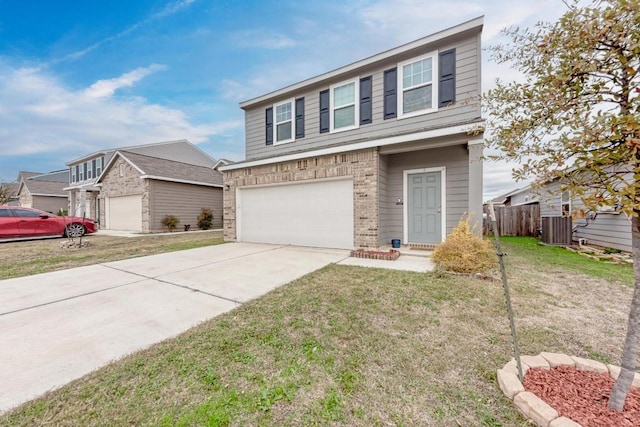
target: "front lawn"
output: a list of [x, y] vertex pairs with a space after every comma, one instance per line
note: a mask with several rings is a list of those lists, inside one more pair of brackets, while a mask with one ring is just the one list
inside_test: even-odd
[[[325, 425], [374, 426], [529, 426], [497, 388], [495, 371], [511, 358], [511, 340], [500, 282], [466, 277], [330, 265], [201, 325], [173, 339], [127, 357], [1, 417], [0, 426], [66, 425], [235, 426], [259, 425], [270, 426]], [[631, 267], [599, 263], [568, 252], [531, 245], [527, 239], [504, 239], [522, 354], [536, 354], [542, 351], [562, 352], [605, 362], [618, 362], [633, 283]]]
[[132, 238], [95, 235], [87, 235], [82, 239], [90, 242], [90, 246], [79, 249], [75, 248], [61, 249], [59, 244], [67, 239], [63, 238], [0, 243], [0, 280], [10, 278], [118, 260], [142, 256], [219, 244], [223, 243], [222, 231], [197, 232], [168, 234], [150, 234]]

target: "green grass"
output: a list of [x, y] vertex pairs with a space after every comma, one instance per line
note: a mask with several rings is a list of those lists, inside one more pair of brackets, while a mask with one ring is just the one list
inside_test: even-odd
[[[634, 272], [631, 265], [620, 265], [607, 263], [603, 261], [596, 261], [567, 250], [561, 247], [539, 245], [537, 239], [524, 237], [501, 237], [505, 252], [509, 255], [513, 254], [516, 258], [512, 264], [523, 262], [533, 263], [548, 272], [560, 272], [569, 271], [599, 278], [618, 281], [628, 284], [634, 284]], [[508, 262], [512, 260], [507, 258]]]
[[[0, 426], [23, 426], [44, 425], [71, 426], [133, 425], [140, 426], [444, 426], [530, 426], [530, 422], [521, 417], [496, 385], [496, 371], [511, 358], [511, 339], [500, 281], [465, 277], [330, 265], [194, 328], [184, 334], [127, 357], [0, 417]], [[630, 294], [626, 273], [616, 271], [627, 267], [608, 265], [532, 244], [526, 239], [504, 239], [509, 254], [509, 278], [513, 292], [521, 350], [525, 355], [548, 351], [615, 361], [622, 342], [619, 325], [624, 319], [624, 300]], [[598, 309], [586, 305], [596, 286], [601, 293]], [[622, 283], [599, 278], [608, 271], [611, 276], [626, 277]], [[549, 276], [540, 271], [540, 263], [551, 266]]]
[[65, 239], [50, 239], [42, 240], [0, 243], [0, 279], [4, 279], [41, 273], [70, 268], [142, 256], [195, 248], [219, 244], [223, 243], [222, 233], [217, 230], [207, 232], [197, 232], [156, 235], [146, 235], [139, 237], [131, 238], [90, 235], [82, 238], [90, 242], [90, 246], [80, 249], [61, 249], [58, 245]]

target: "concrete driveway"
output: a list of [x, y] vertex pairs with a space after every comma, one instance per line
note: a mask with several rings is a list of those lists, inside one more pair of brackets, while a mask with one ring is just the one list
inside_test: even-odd
[[144, 257], [0, 281], [0, 413], [67, 383], [128, 354], [179, 334], [199, 323], [235, 308], [240, 304], [260, 296], [305, 274], [348, 257], [348, 251], [241, 243], [234, 243]]

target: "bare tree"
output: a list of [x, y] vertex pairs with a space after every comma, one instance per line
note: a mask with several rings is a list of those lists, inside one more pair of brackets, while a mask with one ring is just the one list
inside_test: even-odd
[[562, 188], [580, 196], [586, 207], [616, 206], [632, 217], [632, 243], [634, 260], [635, 286], [622, 356], [621, 373], [614, 386], [608, 403], [609, 407], [621, 411], [633, 379], [640, 342], [640, 101], [638, 86], [640, 82], [640, 3], [636, 0], [596, 0], [584, 7], [576, 0], [567, 0], [565, 14], [555, 23], [539, 23], [532, 29], [511, 28], [503, 31], [511, 41], [491, 48], [492, 59], [500, 63], [508, 63], [524, 75], [526, 81], [507, 83], [497, 80], [496, 87], [482, 96], [488, 115], [488, 145], [500, 149], [496, 157], [518, 162], [521, 166], [513, 170], [515, 179], [534, 178], [538, 184], [556, 179], [564, 183]]
[[5, 183], [0, 183], [0, 205], [7, 205], [13, 196], [13, 192], [12, 187]]

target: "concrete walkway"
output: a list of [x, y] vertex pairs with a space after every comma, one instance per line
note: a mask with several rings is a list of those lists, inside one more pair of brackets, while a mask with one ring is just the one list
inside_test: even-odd
[[242, 303], [258, 297], [305, 274], [348, 257], [348, 251], [256, 244], [236, 243], [162, 254], [0, 281], [0, 413], [67, 383], [128, 354], [179, 334], [199, 323], [235, 308]]
[[333, 263], [424, 272], [432, 268], [431, 261], [423, 256], [402, 256], [396, 261], [379, 261], [349, 257], [349, 251], [246, 243], [233, 243], [143, 257], [0, 281], [0, 413], [63, 385], [128, 354], [140, 350], [185, 331], [199, 323], [231, 310], [240, 304], [258, 297], [301, 276]]

